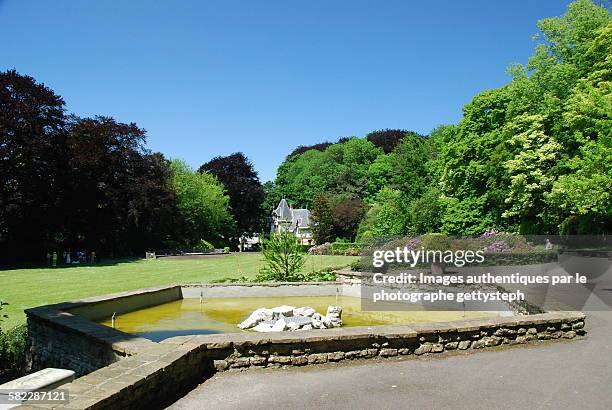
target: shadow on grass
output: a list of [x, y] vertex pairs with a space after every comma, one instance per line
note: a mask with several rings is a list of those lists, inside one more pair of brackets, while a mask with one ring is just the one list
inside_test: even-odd
[[0, 264], [0, 271], [7, 270], [22, 270], [45, 269], [50, 271], [62, 269], [68, 269], [86, 267], [98, 267], [117, 266], [123, 264], [136, 262], [146, 260], [143, 258], [135, 257], [133, 258], [109, 259], [104, 259], [94, 263], [81, 263], [59, 264], [55, 267], [50, 266], [45, 263], [13, 264]]

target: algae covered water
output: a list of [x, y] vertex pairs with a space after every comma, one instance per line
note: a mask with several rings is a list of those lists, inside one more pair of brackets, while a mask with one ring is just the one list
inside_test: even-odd
[[[356, 297], [338, 296], [292, 296], [288, 297], [260, 297], [216, 298], [204, 299], [202, 303], [197, 299], [182, 299], [115, 316], [115, 327], [119, 330], [141, 336], [154, 341], [160, 341], [174, 336], [242, 332], [236, 325], [244, 320], [253, 310], [263, 307], [270, 308], [282, 305], [299, 306], [310, 306], [320, 313], [325, 314], [329, 305], [340, 305], [343, 310], [342, 316], [343, 326], [372, 326], [390, 324], [404, 324], [424, 322], [449, 321], [477, 317], [494, 316], [495, 312], [462, 311], [428, 311], [422, 310], [400, 311], [361, 311], [361, 299]], [[113, 321], [109, 318], [99, 322], [104, 325], [111, 326]]]

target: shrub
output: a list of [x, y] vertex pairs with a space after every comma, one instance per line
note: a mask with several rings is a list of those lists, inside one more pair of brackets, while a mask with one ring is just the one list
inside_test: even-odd
[[9, 304], [1, 300], [0, 301], [0, 322], [1, 324], [2, 320], [8, 317], [6, 314], [2, 314], [1, 312], [3, 308], [3, 307], [8, 305]]
[[451, 249], [452, 239], [447, 236], [443, 234], [435, 233], [427, 234], [421, 237], [421, 242], [423, 247], [428, 250], [441, 250], [443, 251]]
[[162, 245], [165, 250], [170, 250], [175, 251], [181, 249], [185, 247], [184, 244], [178, 241], [172, 240], [164, 240], [166, 241], [162, 241]]
[[[4, 331], [0, 326], [0, 384], [5, 376], [14, 377], [24, 375], [25, 367], [25, 347], [27, 328], [25, 324]], [[0, 300], [0, 312], [7, 303]], [[7, 318], [7, 314], [0, 314], [0, 322]]]
[[345, 255], [356, 256], [360, 254], [361, 247], [359, 243], [344, 242], [338, 242], [338, 241], [331, 244], [332, 254], [337, 255]]
[[257, 281], [301, 281], [303, 277], [300, 272], [305, 262], [305, 255], [295, 236], [289, 232], [282, 232], [274, 235], [269, 239], [262, 241], [262, 251], [266, 264], [260, 271], [256, 278]]
[[230, 253], [230, 248], [226, 246], [226, 247], [223, 248], [223, 253]]
[[336, 281], [336, 275], [334, 271], [330, 269], [323, 269], [325, 270], [316, 271], [308, 273], [303, 276], [304, 281], [320, 282], [329, 281]]
[[197, 243], [196, 248], [205, 251], [213, 250], [214, 249], [214, 245], [207, 241], [203, 239], [202, 239]]
[[313, 246], [309, 248], [308, 253], [312, 255], [327, 255], [331, 254], [332, 250], [331, 244], [328, 242], [319, 245]]

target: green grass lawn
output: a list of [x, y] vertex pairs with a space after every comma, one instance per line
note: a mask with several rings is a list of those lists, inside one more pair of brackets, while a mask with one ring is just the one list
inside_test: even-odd
[[[218, 281], [227, 278], [239, 278], [243, 276], [253, 279], [264, 262], [260, 253], [234, 253], [226, 256], [210, 258], [181, 260], [173, 259], [141, 260], [125, 262], [110, 262], [92, 266], [74, 266], [62, 268], [35, 268], [0, 270], [0, 299], [10, 303], [1, 311], [8, 314], [9, 318], [2, 321], [2, 327], [7, 328], [25, 322], [24, 309], [47, 304], [79, 299], [92, 296], [161, 285], [177, 283]], [[342, 256], [308, 256], [303, 272], [329, 268], [338, 268], [347, 266], [358, 257]]]

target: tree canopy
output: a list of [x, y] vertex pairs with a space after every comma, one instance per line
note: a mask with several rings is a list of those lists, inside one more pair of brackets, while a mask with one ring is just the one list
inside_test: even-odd
[[219, 241], [225, 235], [234, 231], [234, 222], [231, 216], [229, 206], [229, 198], [224, 192], [224, 187], [215, 176], [207, 172], [197, 172], [191, 169], [183, 160], [173, 160], [170, 165], [172, 172], [171, 184], [177, 197], [177, 205], [183, 220], [183, 237], [192, 239], [194, 243], [202, 239], [212, 241]]
[[222, 243], [234, 227], [229, 210], [228, 199], [223, 193], [223, 187], [211, 174], [199, 175], [175, 164], [173, 170], [162, 154], [150, 152], [146, 147], [146, 132], [133, 123], [121, 123], [109, 117], [81, 118], [66, 114], [64, 100], [43, 84], [28, 76], [10, 70], [0, 73], [0, 261], [44, 260], [47, 253], [79, 250], [97, 253], [98, 257], [128, 256], [162, 248], [167, 240], [186, 246], [202, 239], [217, 239]]
[[480, 234], [492, 228], [512, 233], [565, 234], [608, 233], [612, 231], [612, 82], [612, 17], [609, 10], [588, 0], [575, 0], [563, 16], [541, 19], [534, 54], [523, 64], [510, 66], [508, 84], [476, 94], [463, 108], [463, 117], [457, 124], [441, 125], [426, 135], [402, 129], [375, 130], [363, 137], [344, 137], [332, 142], [297, 147], [278, 168], [276, 179], [262, 185], [248, 158], [242, 152], [212, 159], [195, 171], [179, 159], [171, 162], [146, 148], [146, 132], [135, 123], [123, 123], [107, 116], [79, 117], [67, 114], [64, 100], [47, 86], [13, 70], [0, 72], [0, 260], [42, 260], [46, 253], [78, 248], [109, 256], [126, 256], [161, 247], [170, 241], [181, 246], [191, 246], [204, 239], [222, 246], [237, 235], [254, 233], [265, 227], [270, 212], [283, 196], [295, 206], [312, 209], [313, 231], [317, 242], [373, 236], [429, 233]]
[[[611, 133], [612, 19], [609, 11], [589, 0], [577, 0], [569, 5], [564, 16], [543, 19], [537, 25], [540, 31], [534, 52], [525, 65], [513, 65], [508, 70], [512, 80], [503, 87], [481, 92], [463, 107], [463, 117], [458, 124], [437, 127], [427, 136], [404, 130], [373, 131], [364, 138], [352, 138], [341, 142], [300, 148], [292, 153], [279, 168], [274, 190], [299, 204], [310, 205], [318, 195], [326, 194], [329, 205], [349, 199], [359, 199], [366, 204], [358, 235], [384, 235], [417, 234], [438, 231], [451, 234], [480, 234], [491, 228], [519, 233], [598, 233], [612, 231], [610, 196], [612, 191], [611, 152]], [[334, 220], [334, 206], [330, 205], [333, 214], [327, 219]], [[329, 227], [320, 231], [334, 231]]]
[[199, 172], [208, 172], [216, 177], [222, 183], [229, 198], [230, 211], [235, 221], [238, 235], [245, 234], [249, 235], [262, 230], [262, 205], [264, 198], [264, 190], [251, 161], [243, 153], [239, 152], [223, 157], [219, 156], [204, 164], [199, 168]]

